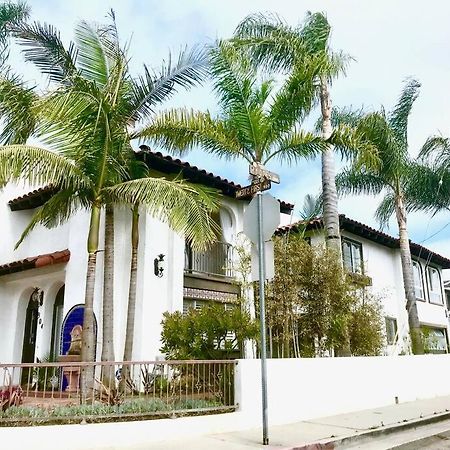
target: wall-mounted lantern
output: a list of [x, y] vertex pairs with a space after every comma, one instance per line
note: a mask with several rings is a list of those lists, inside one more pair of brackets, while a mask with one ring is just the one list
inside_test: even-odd
[[162, 277], [163, 275], [165, 263], [164, 259], [165, 255], [163, 254], [159, 254], [157, 258], [154, 259], [154, 274], [158, 277]]

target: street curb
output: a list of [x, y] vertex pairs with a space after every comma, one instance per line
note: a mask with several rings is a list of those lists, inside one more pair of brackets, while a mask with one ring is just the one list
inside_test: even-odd
[[433, 413], [435, 414], [423, 418], [415, 419], [385, 426], [382, 426], [355, 434], [348, 435], [340, 438], [330, 440], [329, 438], [323, 439], [318, 441], [305, 444], [301, 444], [297, 446], [285, 447], [282, 450], [335, 450], [341, 448], [345, 448], [344, 445], [354, 444], [366, 440], [371, 440], [380, 435], [390, 434], [403, 431], [409, 429], [424, 426], [433, 423], [445, 420], [450, 419], [450, 411], [446, 411], [441, 413]]
[[[443, 435], [448, 434], [450, 430], [450, 427], [448, 431], [442, 431], [438, 433], [433, 434], [429, 436], [409, 441], [392, 447], [390, 450], [406, 450], [411, 449], [411, 445], [417, 448], [426, 448], [425, 446], [433, 444], [437, 442], [441, 442], [443, 438]], [[416, 446], [420, 445], [420, 447]]]

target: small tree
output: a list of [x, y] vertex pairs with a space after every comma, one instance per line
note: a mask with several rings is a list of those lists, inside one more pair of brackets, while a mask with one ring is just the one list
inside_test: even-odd
[[379, 300], [374, 296], [364, 292], [364, 294], [359, 296], [356, 301], [352, 306], [349, 327], [350, 347], [351, 345], [352, 355], [357, 356], [375, 356], [381, 354], [384, 342], [383, 323], [382, 307]]
[[163, 327], [161, 338], [162, 344], [161, 350], [168, 359], [176, 360], [193, 359], [225, 359], [235, 356], [241, 352], [245, 339], [256, 339], [258, 334], [258, 324], [251, 319], [248, 312], [242, 310], [238, 307], [226, 310], [222, 304], [212, 304], [203, 307], [200, 311], [190, 308], [186, 314], [177, 311], [173, 313], [166, 312], [162, 323]]
[[273, 281], [268, 283], [267, 306], [267, 316], [270, 353], [273, 357], [292, 357], [321, 355], [343, 345], [346, 338], [346, 330], [349, 329], [351, 353], [355, 355], [371, 355], [380, 353], [383, 338], [381, 325], [382, 321], [381, 309], [373, 298], [367, 293], [357, 288], [350, 278], [343, 273], [343, 269], [334, 252], [321, 246], [312, 247], [299, 235], [290, 235], [275, 239], [275, 276]]

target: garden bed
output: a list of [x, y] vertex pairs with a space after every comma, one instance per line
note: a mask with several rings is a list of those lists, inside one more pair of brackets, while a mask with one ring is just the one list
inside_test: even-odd
[[235, 406], [227, 406], [211, 400], [200, 400], [196, 399], [178, 400], [171, 402], [166, 402], [160, 399], [134, 399], [125, 401], [119, 405], [109, 405], [98, 403], [91, 405], [80, 405], [74, 404], [64, 405], [58, 404], [29, 406], [25, 405], [19, 406], [13, 406], [0, 413], [0, 427], [11, 426], [21, 426], [87, 423], [97, 423], [117, 421], [130, 421], [145, 420], [192, 415], [213, 414], [225, 412], [231, 412], [235, 410]]

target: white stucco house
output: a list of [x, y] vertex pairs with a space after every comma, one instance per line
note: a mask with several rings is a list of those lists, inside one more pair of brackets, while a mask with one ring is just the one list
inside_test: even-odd
[[[32, 362], [52, 354], [64, 354], [70, 344], [70, 330], [82, 321], [87, 258], [86, 239], [89, 223], [89, 213], [81, 211], [62, 226], [52, 229], [37, 227], [16, 251], [13, 247], [36, 209], [56, 192], [51, 186], [32, 190], [23, 186], [8, 185], [0, 193], [0, 225], [2, 232], [0, 252], [0, 362], [9, 363]], [[142, 212], [140, 218], [140, 239], [138, 261], [137, 306], [133, 360], [153, 360], [159, 358], [162, 313], [180, 311], [212, 301], [231, 304], [237, 300], [239, 291], [234, 265], [233, 245], [243, 228], [243, 213], [249, 200], [236, 200], [235, 195], [239, 185], [174, 158], [150, 151], [146, 146], [138, 154], [155, 175], [168, 176], [180, 174], [188, 180], [218, 189], [224, 197], [218, 218], [223, 235], [208, 252], [194, 252], [184, 241], [183, 237], [175, 233], [165, 224]], [[404, 351], [403, 337], [407, 336], [408, 330], [398, 246], [399, 240], [341, 215], [344, 263], [349, 270], [369, 279], [373, 289], [383, 295], [383, 304], [386, 316], [387, 354], [396, 354]], [[416, 291], [421, 322], [432, 330], [436, 338], [436, 351], [448, 351], [448, 308], [444, 299], [441, 270], [450, 267], [450, 260], [412, 242], [411, 249], [415, 261]], [[114, 340], [116, 360], [120, 360], [123, 354], [129, 279], [131, 214], [127, 208], [118, 208], [115, 213]], [[101, 337], [102, 255], [100, 250], [98, 257], [94, 311], [97, 323], [97, 355], [100, 354]], [[321, 220], [317, 218], [307, 226], [312, 243], [324, 242]], [[287, 223], [293, 206], [280, 201], [280, 223]], [[295, 231], [297, 224], [281, 227], [280, 232], [287, 230]]]
[[[70, 331], [75, 324], [81, 324], [84, 298], [87, 259], [86, 240], [90, 215], [82, 210], [62, 226], [52, 229], [37, 227], [16, 251], [14, 246], [31, 217], [35, 208], [41, 205], [52, 196], [55, 190], [48, 186], [31, 191], [23, 186], [7, 185], [0, 193], [0, 227], [2, 231], [2, 243], [0, 253], [0, 302], [2, 313], [0, 319], [0, 362], [34, 362], [49, 355], [65, 354], [70, 344]], [[222, 231], [221, 239], [207, 252], [195, 252], [186, 244], [183, 237], [175, 233], [165, 224], [142, 211], [140, 218], [140, 236], [138, 262], [136, 319], [133, 360], [153, 360], [159, 357], [162, 313], [166, 311], [182, 310], [192, 306], [199, 307], [205, 302], [213, 301], [231, 304], [237, 300], [239, 292], [233, 268], [234, 255], [232, 245], [243, 226], [242, 219], [243, 211], [249, 200], [235, 200], [235, 191], [241, 187], [232, 182], [174, 158], [153, 152], [143, 146], [138, 156], [146, 163], [154, 175], [167, 176], [182, 174], [185, 179], [218, 189], [223, 195], [218, 221]], [[127, 208], [118, 208], [115, 212], [114, 323], [116, 360], [122, 359], [125, 334], [131, 252], [130, 242], [131, 216]], [[97, 356], [101, 347], [101, 308], [103, 261], [101, 250], [98, 256], [94, 310], [97, 326]], [[280, 201], [280, 214], [289, 214], [294, 206]]]
[[[381, 301], [385, 315], [386, 335], [386, 343], [385, 354], [390, 355], [408, 353], [409, 341], [408, 335], [409, 330], [399, 248], [399, 239], [340, 214], [340, 225], [342, 236], [342, 250], [344, 267], [354, 276], [355, 281], [367, 286]], [[411, 242], [410, 246], [413, 262], [415, 289], [419, 319], [428, 338], [428, 350], [433, 353], [449, 353], [449, 331], [450, 304], [446, 299], [441, 270], [450, 268], [450, 259], [440, 255], [420, 245]], [[325, 240], [322, 219], [316, 218], [309, 222], [305, 228], [304, 222], [299, 222], [279, 228], [278, 233], [303, 231], [312, 245], [324, 244]]]

